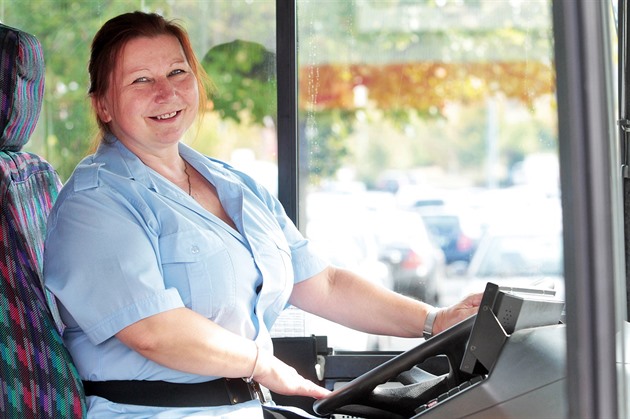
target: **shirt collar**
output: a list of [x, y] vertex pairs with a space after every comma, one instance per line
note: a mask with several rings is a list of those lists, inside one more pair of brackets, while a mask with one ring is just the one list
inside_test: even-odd
[[[166, 192], [160, 190], [159, 185], [155, 180], [156, 172], [151, 169], [143, 163], [139, 157], [132, 152], [120, 141], [113, 134], [108, 133], [97, 149], [94, 158], [94, 162], [105, 163], [105, 169], [110, 172], [135, 180], [160, 193]], [[178, 145], [180, 155], [184, 158], [201, 173], [215, 184], [222, 185], [216, 180], [225, 181], [230, 185], [234, 183], [234, 177], [223, 162], [205, 156], [181, 141]]]
[[112, 134], [106, 134], [105, 137], [98, 147], [93, 160], [95, 163], [104, 163], [104, 169], [117, 175], [133, 179], [145, 185], [150, 188], [155, 188], [155, 183], [149, 173], [149, 168], [133, 153], [121, 142]]

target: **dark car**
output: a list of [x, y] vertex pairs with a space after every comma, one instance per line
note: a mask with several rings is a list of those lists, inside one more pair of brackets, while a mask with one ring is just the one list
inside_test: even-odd
[[374, 220], [372, 224], [379, 246], [380, 260], [388, 264], [393, 284], [393, 290], [402, 294], [433, 304], [438, 304], [441, 288], [446, 275], [446, 265], [443, 252], [431, 240], [421, 216], [414, 211], [394, 210], [380, 210], [373, 213]]
[[416, 209], [423, 219], [427, 229], [435, 242], [443, 250], [447, 265], [456, 262], [460, 262], [469, 263], [477, 247], [478, 238], [464, 228], [464, 222], [460, 213], [445, 206], [439, 205], [434, 206], [426, 206], [416, 207]]

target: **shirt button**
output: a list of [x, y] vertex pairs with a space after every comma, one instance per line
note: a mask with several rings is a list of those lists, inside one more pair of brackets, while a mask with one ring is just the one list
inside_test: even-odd
[[191, 253], [196, 254], [198, 254], [200, 250], [198, 246], [197, 245], [193, 245], [191, 248]]

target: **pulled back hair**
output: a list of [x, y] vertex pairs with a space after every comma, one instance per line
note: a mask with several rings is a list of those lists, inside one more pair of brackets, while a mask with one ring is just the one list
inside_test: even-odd
[[[97, 99], [102, 98], [108, 90], [117, 60], [128, 42], [136, 38], [145, 37], [149, 38], [164, 35], [171, 35], [177, 38], [181, 45], [189, 65], [197, 81], [199, 93], [199, 117], [207, 105], [207, 92], [211, 85], [210, 79], [195, 55], [187, 32], [180, 24], [173, 20], [167, 20], [158, 14], [136, 11], [119, 15], [106, 22], [95, 35], [92, 42], [90, 60], [88, 66], [88, 71], [90, 79], [89, 96]], [[109, 132], [108, 126], [96, 115], [97, 124], [102, 134]]]

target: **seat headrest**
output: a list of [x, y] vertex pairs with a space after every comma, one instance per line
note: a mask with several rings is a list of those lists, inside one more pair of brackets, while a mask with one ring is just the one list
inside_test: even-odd
[[36, 125], [41, 109], [43, 100], [45, 68], [42, 46], [36, 37], [23, 31], [0, 24], [0, 151], [19, 151], [29, 139]]

